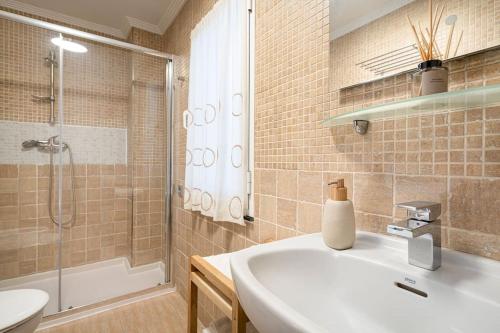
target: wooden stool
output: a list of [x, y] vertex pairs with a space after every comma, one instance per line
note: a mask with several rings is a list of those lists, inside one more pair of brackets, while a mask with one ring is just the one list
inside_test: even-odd
[[198, 291], [200, 291], [208, 297], [231, 321], [232, 333], [245, 333], [248, 319], [238, 300], [232, 280], [202, 257], [196, 255], [190, 257], [190, 266], [188, 294], [188, 333], [197, 333], [197, 313]]

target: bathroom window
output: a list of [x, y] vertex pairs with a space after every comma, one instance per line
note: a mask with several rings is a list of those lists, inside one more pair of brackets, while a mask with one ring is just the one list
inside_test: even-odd
[[187, 131], [185, 189], [184, 208], [212, 217], [215, 221], [225, 221], [243, 224], [245, 219], [252, 214], [253, 207], [252, 200], [253, 132], [253, 27], [252, 2], [245, 0], [219, 0], [212, 9], [197, 25], [191, 33], [190, 73], [189, 84], [188, 110], [184, 112], [184, 120]]

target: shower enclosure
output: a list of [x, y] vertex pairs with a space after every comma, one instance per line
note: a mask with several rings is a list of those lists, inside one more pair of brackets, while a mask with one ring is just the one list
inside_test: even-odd
[[[146, 37], [131, 34], [130, 43], [91, 34], [0, 10], [0, 290], [19, 288], [39, 288], [47, 291], [51, 297], [45, 315], [99, 302], [161, 285], [170, 286], [170, 204], [172, 160], [169, 147], [172, 143], [172, 58], [167, 54], [132, 44]], [[64, 43], [75, 43], [76, 50]]]

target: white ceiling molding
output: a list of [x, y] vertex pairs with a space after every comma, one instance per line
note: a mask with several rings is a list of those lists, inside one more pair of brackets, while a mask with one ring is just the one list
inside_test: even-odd
[[15, 10], [42, 17], [63, 23], [106, 34], [122, 39], [126, 39], [128, 34], [124, 34], [122, 30], [92, 22], [50, 10], [13, 0], [0, 0], [0, 6], [6, 7]]
[[133, 27], [137, 28], [157, 34], [163, 34], [163, 33], [158, 26], [159, 25], [152, 24], [132, 17], [126, 16], [127, 26], [126, 31], [127, 35], [131, 27]]
[[6, 7], [15, 10], [42, 17], [62, 23], [71, 25], [112, 36], [121, 39], [126, 39], [132, 27], [134, 27], [160, 35], [164, 34], [182, 8], [186, 0], [170, 0], [165, 10], [158, 23], [155, 24], [129, 16], [124, 16], [120, 24], [114, 26], [110, 26], [97, 23], [80, 18], [68, 15], [52, 10], [15, 0], [0, 0], [0, 6]]
[[182, 8], [186, 0], [171, 0], [167, 8], [161, 18], [158, 24], [158, 26], [159, 30], [163, 32], [161, 33], [163, 34], [173, 22], [175, 18], [178, 14]]

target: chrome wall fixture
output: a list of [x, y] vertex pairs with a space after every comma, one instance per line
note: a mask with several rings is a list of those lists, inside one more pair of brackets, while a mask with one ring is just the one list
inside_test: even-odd
[[[49, 216], [52, 222], [57, 225], [61, 224], [64, 227], [69, 227], [74, 224], [76, 217], [76, 204], [75, 183], [73, 155], [70, 146], [65, 142], [58, 142], [57, 135], [45, 140], [27, 140], [22, 143], [22, 148], [26, 150], [35, 148], [49, 152], [50, 156], [49, 171], [49, 189], [48, 206]], [[65, 221], [58, 219], [54, 214], [53, 210], [54, 186], [55, 171], [54, 154], [57, 153], [63, 153], [64, 151], [68, 151], [69, 160], [69, 164], [71, 195], [71, 213], [69, 218]]]
[[46, 96], [32, 95], [35, 100], [42, 101], [48, 101], [50, 104], [50, 109], [49, 122], [51, 125], [55, 124], [55, 94], [54, 75], [54, 71], [57, 64], [55, 52], [52, 49], [49, 53], [48, 57], [44, 58], [45, 62], [50, 66], [50, 78], [49, 83], [50, 95]]
[[384, 75], [391, 72], [398, 71], [409, 66], [418, 64], [420, 57], [416, 44], [412, 44], [374, 57], [373, 57], [356, 64], [358, 66], [377, 75], [383, 76]]
[[353, 128], [357, 134], [363, 135], [366, 134], [369, 126], [369, 121], [365, 120], [353, 120]]

